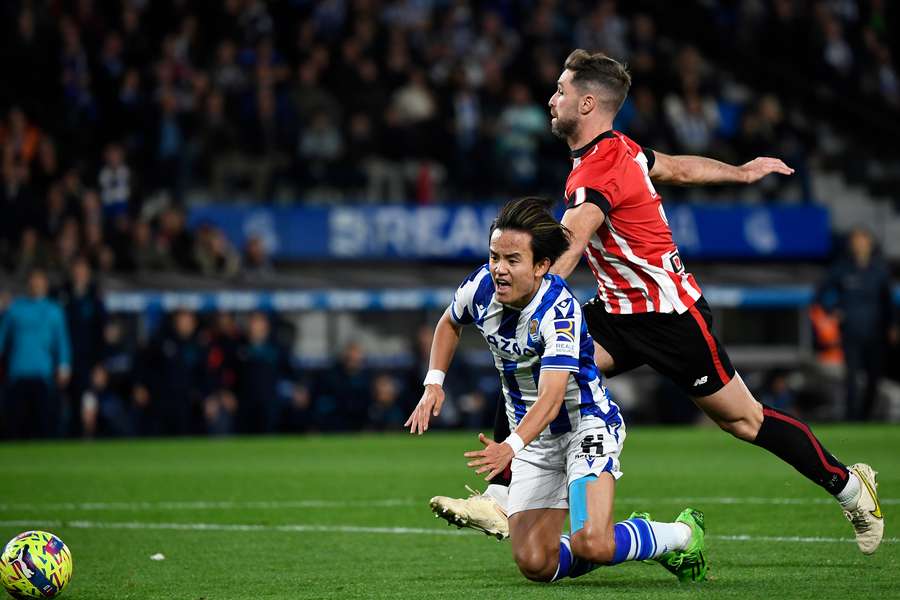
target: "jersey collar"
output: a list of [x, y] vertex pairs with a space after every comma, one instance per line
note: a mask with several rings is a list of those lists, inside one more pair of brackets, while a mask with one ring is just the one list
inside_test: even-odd
[[612, 129], [600, 134], [587, 144], [577, 149], [571, 151], [570, 155], [572, 159], [582, 158], [590, 149], [603, 139], [614, 138], [615, 134]]

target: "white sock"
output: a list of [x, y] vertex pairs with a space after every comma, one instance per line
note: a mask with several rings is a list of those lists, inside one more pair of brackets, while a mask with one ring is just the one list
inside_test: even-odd
[[671, 550], [686, 550], [690, 543], [692, 535], [692, 530], [687, 524], [679, 522], [669, 523], [650, 521], [650, 525], [656, 540], [656, 551], [651, 558], [655, 558]]
[[508, 497], [509, 491], [508, 486], [506, 486], [495, 484], [489, 484], [483, 495], [493, 498], [504, 512], [507, 513]]
[[849, 471], [849, 476], [846, 484], [843, 490], [834, 496], [844, 509], [855, 509], [862, 491], [859, 479], [853, 471]]

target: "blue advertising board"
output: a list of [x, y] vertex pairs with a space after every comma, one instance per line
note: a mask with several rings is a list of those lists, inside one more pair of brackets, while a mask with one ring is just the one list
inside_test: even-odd
[[[474, 205], [404, 206], [383, 206], [283, 207], [216, 205], [194, 207], [188, 216], [191, 228], [207, 222], [221, 228], [236, 247], [241, 248], [250, 237], [260, 237], [275, 258], [295, 260], [325, 259], [374, 260], [415, 259], [482, 260], [486, 255], [489, 226], [497, 213], [497, 204]], [[812, 259], [826, 257], [830, 248], [830, 229], [827, 209], [813, 205], [766, 205], [762, 206], [670, 204], [664, 210], [683, 257], [710, 259]]]

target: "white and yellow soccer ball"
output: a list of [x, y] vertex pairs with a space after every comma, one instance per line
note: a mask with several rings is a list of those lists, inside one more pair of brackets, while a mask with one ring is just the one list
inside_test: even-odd
[[18, 599], [45, 598], [56, 597], [66, 586], [72, 577], [73, 563], [71, 553], [61, 539], [51, 533], [40, 531], [27, 531], [16, 536], [7, 543], [0, 557], [0, 582], [9, 594]]

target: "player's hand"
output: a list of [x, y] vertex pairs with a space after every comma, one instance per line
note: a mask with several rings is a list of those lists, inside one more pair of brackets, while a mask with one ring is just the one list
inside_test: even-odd
[[746, 163], [740, 167], [743, 177], [743, 181], [748, 184], [753, 183], [772, 173], [776, 173], [784, 175], [790, 175], [794, 173], [794, 169], [789, 167], [780, 159], [767, 157], [758, 157]]
[[403, 427], [410, 427], [410, 433], [420, 435], [427, 431], [431, 416], [438, 416], [445, 398], [445, 393], [441, 386], [434, 384], [427, 384], [419, 402], [406, 422]]
[[513, 449], [506, 443], [497, 443], [485, 437], [483, 433], [479, 433], [479, 441], [485, 446], [482, 450], [466, 452], [464, 456], [471, 459], [467, 464], [467, 466], [476, 470], [476, 474], [488, 473], [484, 480], [489, 481], [502, 472], [509, 464], [514, 456]]

